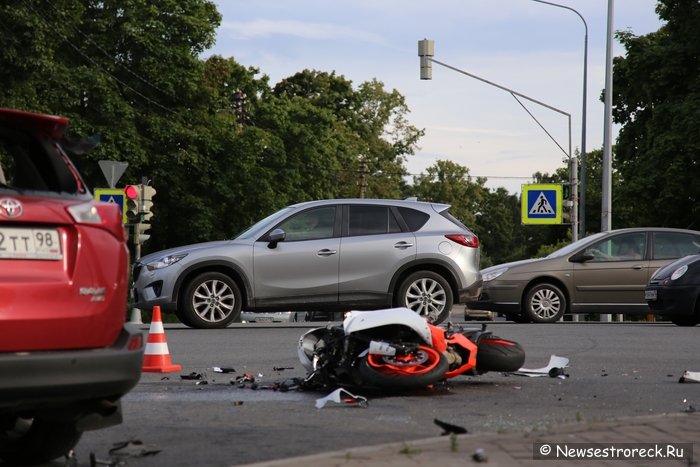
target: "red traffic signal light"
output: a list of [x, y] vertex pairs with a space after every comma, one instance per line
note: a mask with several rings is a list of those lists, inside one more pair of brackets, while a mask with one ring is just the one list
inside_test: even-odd
[[136, 185], [128, 185], [124, 187], [124, 192], [127, 198], [133, 200], [137, 199], [139, 196], [139, 187]]

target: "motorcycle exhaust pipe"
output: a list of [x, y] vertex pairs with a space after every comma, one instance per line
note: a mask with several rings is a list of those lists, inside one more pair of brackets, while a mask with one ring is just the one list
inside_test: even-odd
[[372, 340], [374, 341], [370, 341], [369, 348], [369, 353], [371, 354], [389, 356], [395, 356], [397, 352], [397, 348], [388, 343], [380, 341], [376, 341]]

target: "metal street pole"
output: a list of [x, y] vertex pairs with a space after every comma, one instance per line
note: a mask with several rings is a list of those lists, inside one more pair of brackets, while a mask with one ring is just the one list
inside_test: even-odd
[[[459, 69], [447, 64], [434, 59], [434, 41], [426, 39], [418, 41], [418, 54], [420, 58], [420, 75], [421, 79], [428, 80], [432, 79], [432, 63], [436, 63], [442, 66], [480, 81], [510, 93], [558, 147], [568, 156], [570, 163], [570, 181], [572, 188], [578, 185], [578, 181], [577, 174], [578, 170], [576, 160], [572, 157], [571, 140], [571, 114], [530, 97], [467, 72]], [[525, 106], [521, 102], [518, 97], [522, 98], [564, 115], [568, 118], [568, 131], [569, 135], [568, 142], [569, 146], [568, 150], [568, 154], [561, 146]], [[577, 209], [571, 209], [572, 241], [578, 241], [578, 216]], [[576, 194], [572, 194], [574, 206], [576, 206]]]
[[613, 32], [614, 0], [608, 0], [607, 35], [605, 84], [604, 105], [605, 109], [604, 122], [604, 139], [602, 173], [601, 227], [601, 231], [607, 231], [611, 230], [611, 218], [612, 214], [611, 201], [611, 193], [612, 181], [611, 177], [612, 167], [611, 137], [612, 131], [612, 95], [613, 91], [612, 74]]
[[576, 10], [570, 7], [542, 0], [533, 0], [533, 1], [569, 10], [575, 13], [583, 22], [585, 32], [584, 39], [583, 78], [582, 103], [582, 120], [580, 154], [580, 190], [577, 190], [578, 195], [579, 213], [579, 237], [584, 237], [586, 234], [585, 218], [586, 214], [586, 186], [587, 180], [586, 175], [586, 152], [587, 96], [587, 66], [588, 44], [588, 30], [587, 23], [581, 14]]
[[[612, 214], [611, 201], [611, 196], [612, 180], [611, 176], [612, 168], [612, 149], [611, 145], [612, 123], [612, 75], [613, 31], [613, 12], [614, 8], [613, 4], [613, 0], [608, 0], [607, 34], [606, 53], [606, 62], [604, 104], [605, 111], [604, 118], [604, 132], [602, 174], [601, 223], [601, 231], [607, 231], [611, 230], [611, 218]], [[612, 314], [602, 314], [599, 320], [608, 322], [612, 320]], [[617, 315], [621, 318], [624, 315]]]

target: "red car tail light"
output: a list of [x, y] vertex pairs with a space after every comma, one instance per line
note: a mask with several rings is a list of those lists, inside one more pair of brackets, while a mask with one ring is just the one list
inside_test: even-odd
[[479, 241], [477, 236], [473, 234], [468, 233], [466, 234], [453, 234], [445, 235], [445, 237], [461, 245], [472, 248], [477, 248], [479, 245]]
[[142, 348], [143, 348], [143, 337], [140, 333], [136, 335], [132, 336], [130, 340], [129, 339], [128, 348], [130, 350], [138, 350]]
[[121, 215], [118, 208], [114, 205], [99, 203], [88, 202], [82, 204], [74, 205], [66, 208], [77, 224], [89, 224], [97, 227], [101, 227], [110, 232], [119, 240], [125, 240], [125, 231], [121, 219]]

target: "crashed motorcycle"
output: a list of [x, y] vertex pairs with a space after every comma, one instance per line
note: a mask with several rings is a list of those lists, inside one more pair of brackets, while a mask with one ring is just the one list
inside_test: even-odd
[[521, 345], [516, 342], [500, 338], [487, 331], [485, 325], [478, 329], [456, 329], [439, 327], [429, 323], [422, 317], [406, 307], [371, 311], [350, 311], [341, 324], [312, 329], [301, 336], [298, 345], [298, 357], [308, 373], [302, 385], [307, 388], [324, 388], [339, 387], [386, 390], [409, 390], [422, 388], [459, 375], [476, 375], [491, 371], [512, 372], [521, 368], [525, 358], [525, 353]]

